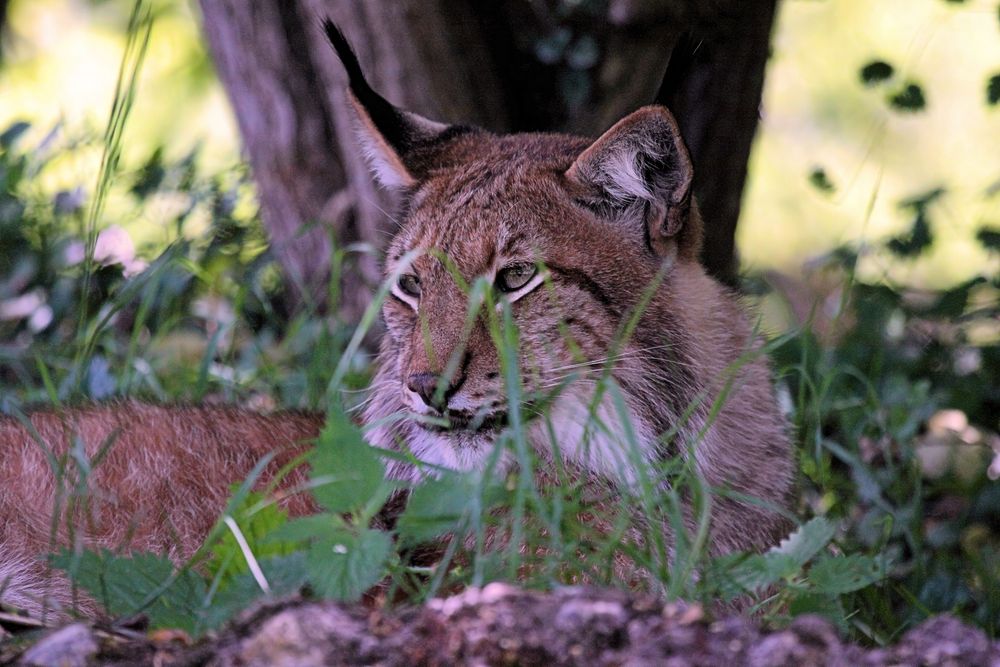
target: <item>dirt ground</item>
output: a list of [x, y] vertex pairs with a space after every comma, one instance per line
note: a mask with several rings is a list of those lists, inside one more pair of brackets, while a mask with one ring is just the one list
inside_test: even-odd
[[247, 611], [224, 632], [192, 644], [183, 634], [134, 628], [90, 626], [80, 623], [26, 638], [11, 634], [1, 637], [0, 664], [84, 667], [88, 665], [309, 667], [315, 665], [610, 665], [722, 666], [887, 665], [967, 665], [1000, 667], [1000, 643], [992, 641], [981, 631], [946, 615], [932, 618], [911, 629], [892, 647], [869, 649], [842, 642], [830, 623], [817, 617], [800, 617], [784, 630], [764, 632], [752, 621], [738, 616], [712, 620], [700, 607], [665, 603], [655, 598], [592, 588], [568, 588], [549, 593], [529, 592], [499, 583], [422, 605], [383, 612], [352, 605], [291, 599]]

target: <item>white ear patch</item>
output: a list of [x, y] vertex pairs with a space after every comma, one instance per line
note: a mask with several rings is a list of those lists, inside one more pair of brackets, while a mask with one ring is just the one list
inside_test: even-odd
[[[351, 92], [348, 96], [357, 118], [356, 133], [363, 154], [377, 181], [383, 186], [389, 189], [399, 189], [415, 185], [416, 179], [405, 164], [403, 158], [398, 151], [391, 146], [375, 125], [367, 111]], [[430, 139], [448, 129], [448, 125], [430, 120], [412, 112], [398, 111], [415, 138]]]

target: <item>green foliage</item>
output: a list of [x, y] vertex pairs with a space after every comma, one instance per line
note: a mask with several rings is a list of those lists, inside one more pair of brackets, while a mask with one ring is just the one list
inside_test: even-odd
[[818, 190], [825, 193], [833, 193], [836, 189], [826, 172], [822, 167], [815, 167], [810, 174], [809, 179], [810, 184]]
[[117, 616], [130, 616], [141, 612], [147, 615], [154, 626], [179, 628], [192, 633], [196, 630], [196, 610], [206, 591], [205, 581], [191, 570], [175, 571], [173, 564], [166, 557], [146, 553], [123, 557], [117, 556], [106, 550], [74, 552], [64, 550], [50, 559], [53, 566], [66, 572], [75, 584], [88, 592], [107, 609], [110, 614]]
[[900, 89], [893, 93], [888, 98], [888, 102], [892, 108], [902, 112], [914, 112], [923, 110], [927, 104], [923, 88], [918, 84], [914, 82], [906, 82]]
[[313, 493], [321, 506], [332, 514], [360, 511], [370, 502], [384, 485], [384, 466], [375, 452], [364, 440], [360, 432], [340, 410], [334, 409], [328, 416], [328, 421], [316, 444], [316, 448], [311, 460], [312, 468]]
[[894, 66], [884, 61], [879, 60], [875, 60], [868, 63], [861, 68], [859, 75], [862, 83], [868, 86], [878, 85], [892, 78], [895, 72]]
[[993, 106], [1000, 104], [1000, 74], [995, 74], [989, 78], [986, 88], [986, 99], [988, 105]]

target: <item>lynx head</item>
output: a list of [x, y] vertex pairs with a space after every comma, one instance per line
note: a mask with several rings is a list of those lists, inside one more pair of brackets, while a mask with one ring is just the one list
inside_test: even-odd
[[[421, 460], [462, 470], [481, 466], [508, 420], [509, 406], [493, 316], [508, 305], [519, 335], [518, 357], [527, 420], [546, 392], [560, 390], [549, 413], [562, 443], [581, 439], [594, 381], [613, 354], [613, 376], [626, 393], [628, 407], [643, 438], [654, 443], [669, 412], [656, 383], [690, 387], [690, 379], [669, 376], [664, 366], [683, 355], [683, 341], [667, 341], [675, 322], [663, 301], [675, 273], [696, 268], [702, 225], [691, 199], [692, 165], [672, 115], [663, 107], [645, 106], [619, 122], [596, 141], [562, 134], [497, 135], [477, 128], [439, 124], [393, 106], [367, 85], [354, 54], [337, 28], [327, 21], [326, 32], [349, 73], [351, 100], [359, 120], [359, 135], [377, 179], [383, 186], [400, 190], [403, 203], [397, 231], [387, 251], [385, 270], [393, 282], [382, 310], [387, 330], [382, 346], [375, 398], [366, 416], [369, 424], [391, 421], [391, 414], [408, 413], [417, 417], [374, 427], [372, 439], [381, 446], [403, 443]], [[625, 324], [654, 280], [661, 283], [626, 348], [614, 348]], [[586, 467], [614, 467], [599, 438], [575, 454]], [[620, 426], [620, 415], [606, 402], [603, 409], [612, 435]], [[477, 280], [490, 286], [489, 296], [469, 302]]]

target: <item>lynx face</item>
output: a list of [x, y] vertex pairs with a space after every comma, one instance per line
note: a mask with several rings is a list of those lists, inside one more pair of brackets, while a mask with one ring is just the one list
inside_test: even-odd
[[[481, 466], [509, 418], [505, 382], [495, 339], [500, 315], [485, 304], [470, 303], [470, 287], [478, 278], [490, 286], [496, 312], [508, 303], [518, 331], [520, 377], [527, 397], [525, 420], [537, 418], [535, 404], [556, 396], [555, 412], [565, 413], [557, 429], [561, 432], [584, 425], [595, 385], [622, 322], [645, 286], [654, 278], [661, 261], [647, 249], [641, 230], [601, 219], [581, 198], [586, 193], [564, 175], [587, 142], [556, 136], [501, 137], [469, 131], [446, 147], [453, 165], [438, 170], [409, 193], [407, 214], [387, 253], [387, 276], [398, 275], [383, 308], [388, 337], [381, 356], [383, 394], [394, 394], [403, 410], [427, 419], [415, 419], [405, 440], [431, 462], [464, 469]], [[634, 424], [648, 436], [651, 428], [641, 414], [632, 414]], [[594, 460], [598, 466], [614, 472], [614, 460]], [[596, 436], [587, 444], [597, 456], [602, 445]], [[620, 419], [612, 413], [612, 431]]]
[[[420, 462], [461, 470], [484, 469], [517, 409], [529, 444], [544, 462], [556, 451], [584, 474], [614, 485], [634, 482], [638, 467], [675, 456], [691, 457], [707, 483], [786, 507], [793, 470], [785, 423], [776, 406], [765, 358], [751, 354], [757, 343], [736, 299], [704, 273], [697, 260], [703, 226], [691, 197], [692, 165], [672, 116], [663, 107], [645, 107], [628, 116], [595, 140], [556, 134], [495, 135], [480, 129], [439, 124], [393, 106], [371, 89], [345, 39], [331, 23], [326, 30], [347, 71], [361, 140], [379, 182], [401, 192], [403, 203], [398, 230], [388, 249], [385, 270], [392, 289], [382, 308], [386, 326], [372, 398], [364, 417], [374, 445], [408, 451]], [[714, 550], [767, 545], [786, 526], [784, 518], [753, 504], [722, 498], [713, 501]], [[506, 307], [518, 331], [517, 361], [524, 401], [512, 406], [498, 344], [497, 322]], [[398, 478], [417, 479], [421, 468], [393, 462], [389, 471]], [[469, 287], [488, 284], [489, 298]], [[499, 472], [511, 463], [501, 456]]]

